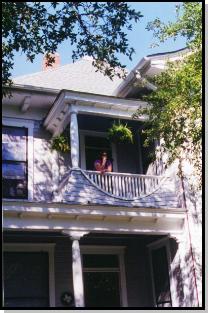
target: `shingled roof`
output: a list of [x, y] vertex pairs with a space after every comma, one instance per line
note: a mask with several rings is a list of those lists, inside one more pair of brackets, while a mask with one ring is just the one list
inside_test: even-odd
[[90, 93], [106, 95], [113, 95], [113, 92], [123, 80], [115, 76], [113, 82], [109, 77], [104, 75], [100, 71], [96, 72], [96, 68], [92, 64], [92, 58], [85, 57], [74, 63], [64, 65], [54, 69], [49, 69], [46, 71], [37, 72], [32, 74], [17, 77], [13, 79], [14, 84], [19, 84], [27, 86], [32, 86], [46, 88], [58, 89], [60, 90], [65, 89]]

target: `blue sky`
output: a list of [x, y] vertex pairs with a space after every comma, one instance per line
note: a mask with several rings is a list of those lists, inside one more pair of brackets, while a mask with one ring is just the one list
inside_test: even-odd
[[[185, 47], [185, 42], [184, 38], [179, 38], [175, 41], [171, 39], [162, 44], [158, 47], [150, 48], [151, 44], [155, 41], [152, 32], [146, 30], [147, 23], [153, 20], [158, 16], [163, 22], [174, 21], [176, 16], [175, 5], [180, 3], [178, 2], [129, 2], [130, 5], [135, 9], [141, 12], [143, 16], [138, 23], [133, 24], [133, 30], [127, 32], [129, 40], [130, 46], [133, 46], [136, 52], [133, 56], [132, 62], [126, 56], [120, 56], [120, 61], [127, 66], [128, 69], [132, 69], [139, 61], [143, 56], [150, 54], [175, 50]], [[27, 62], [25, 55], [22, 55], [15, 53], [14, 66], [12, 73], [13, 77], [32, 73], [40, 71], [42, 62], [43, 55], [37, 55], [33, 63]], [[67, 64], [72, 62], [71, 55], [71, 48], [69, 42], [65, 41], [59, 47], [57, 51], [61, 57], [61, 65]]]

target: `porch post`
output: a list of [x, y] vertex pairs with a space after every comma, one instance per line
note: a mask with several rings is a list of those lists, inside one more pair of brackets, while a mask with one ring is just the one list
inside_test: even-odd
[[75, 307], [83, 307], [85, 306], [84, 301], [84, 294], [83, 279], [82, 268], [81, 255], [79, 242], [80, 238], [88, 233], [89, 232], [69, 231], [63, 231], [63, 233], [70, 235], [72, 242], [72, 267], [73, 285], [74, 293]]
[[71, 154], [71, 159], [72, 167], [75, 168], [79, 167], [79, 137], [78, 126], [77, 115], [77, 111], [72, 107], [70, 107], [70, 136]]

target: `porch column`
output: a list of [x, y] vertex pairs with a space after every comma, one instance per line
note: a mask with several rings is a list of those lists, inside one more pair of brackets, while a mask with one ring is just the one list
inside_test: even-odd
[[73, 285], [74, 293], [75, 307], [83, 307], [85, 306], [84, 301], [84, 296], [83, 277], [82, 268], [81, 255], [79, 242], [80, 238], [88, 233], [89, 232], [69, 231], [63, 231], [63, 233], [67, 234], [71, 237], [72, 243], [72, 267]]
[[75, 168], [79, 167], [79, 137], [78, 126], [77, 115], [77, 111], [72, 107], [70, 107], [70, 136], [71, 154], [71, 159], [72, 167]]

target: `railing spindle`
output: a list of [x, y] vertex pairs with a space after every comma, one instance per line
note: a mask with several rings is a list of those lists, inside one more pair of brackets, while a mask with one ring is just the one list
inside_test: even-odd
[[130, 200], [149, 193], [155, 189], [159, 185], [160, 180], [164, 176], [142, 175], [136, 174], [114, 173], [109, 173], [101, 174], [100, 172], [92, 171], [88, 171], [84, 171], [84, 172], [92, 182], [96, 185], [101, 189], [111, 195], [122, 198], [128, 199]]

